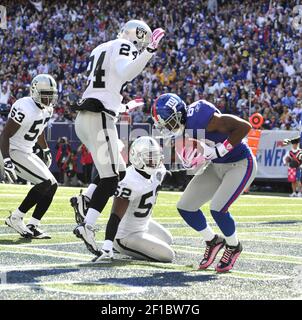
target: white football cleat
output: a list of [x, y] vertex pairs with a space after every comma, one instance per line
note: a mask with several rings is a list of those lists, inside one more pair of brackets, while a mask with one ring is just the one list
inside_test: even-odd
[[95, 228], [91, 225], [84, 223], [83, 223], [79, 225], [73, 230], [73, 232], [77, 237], [82, 239], [84, 242], [88, 250], [95, 255], [100, 256], [101, 253], [100, 252], [98, 249], [95, 239]]
[[93, 262], [97, 262], [104, 261], [113, 260], [113, 256], [114, 256], [113, 250], [107, 250], [101, 249], [100, 254], [99, 256], [94, 258], [92, 261]]
[[23, 218], [14, 216], [12, 213], [5, 221], [5, 224], [13, 229], [19, 233], [22, 237], [26, 238], [30, 238], [33, 236], [33, 232], [26, 226], [23, 220]]
[[75, 219], [78, 224], [80, 224], [84, 222], [85, 217], [87, 213], [90, 200], [88, 197], [82, 194], [82, 189], [80, 193], [78, 196], [73, 197], [70, 199], [70, 203], [74, 210], [75, 214]]

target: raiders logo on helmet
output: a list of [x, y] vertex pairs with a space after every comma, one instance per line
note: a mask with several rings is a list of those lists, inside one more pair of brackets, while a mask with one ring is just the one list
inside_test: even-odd
[[138, 39], [142, 39], [146, 36], [147, 32], [147, 31], [142, 28], [138, 27], [136, 29], [136, 35]]

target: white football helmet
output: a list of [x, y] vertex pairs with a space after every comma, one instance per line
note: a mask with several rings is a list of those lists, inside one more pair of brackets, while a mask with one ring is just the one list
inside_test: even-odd
[[131, 163], [136, 169], [141, 170], [145, 172], [150, 175], [151, 175], [160, 167], [162, 163], [163, 157], [162, 151], [160, 146], [155, 139], [148, 136], [144, 136], [136, 139], [132, 144], [130, 148], [129, 155], [129, 159]]
[[123, 26], [118, 34], [117, 38], [128, 40], [134, 44], [138, 50], [140, 52], [146, 48], [151, 41], [152, 32], [150, 28], [144, 21], [138, 20], [130, 20]]
[[40, 74], [36, 76], [35, 76], [31, 83], [30, 92], [30, 94], [34, 101], [43, 107], [53, 107], [56, 105], [58, 97], [57, 85], [56, 82], [52, 76], [48, 74]]

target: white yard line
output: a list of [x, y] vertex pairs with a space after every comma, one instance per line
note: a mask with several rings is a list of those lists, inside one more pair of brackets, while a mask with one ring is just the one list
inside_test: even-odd
[[95, 285], [115, 285], [122, 288], [125, 288], [125, 290], [118, 291], [98, 292], [88, 292], [69, 290], [65, 289], [55, 288], [48, 287], [48, 285], [60, 285], [77, 284], [80, 282], [72, 281], [48, 281], [42, 282], [37, 283], [33, 282], [13, 284], [6, 284], [0, 285], [0, 290], [16, 290], [22, 288], [39, 289], [43, 288], [43, 290], [53, 292], [58, 292], [77, 295], [100, 296], [109, 296], [131, 294], [143, 293], [147, 288], [128, 285], [119, 284], [114, 282], [90, 282], [88, 281], [80, 284]]

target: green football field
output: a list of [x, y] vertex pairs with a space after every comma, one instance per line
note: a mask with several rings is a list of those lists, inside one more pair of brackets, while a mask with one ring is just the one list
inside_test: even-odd
[[[177, 213], [176, 204], [181, 192], [160, 192], [152, 217], [170, 230], [174, 237], [175, 262], [167, 264], [132, 260], [116, 253], [114, 261], [95, 264], [90, 262], [93, 257], [86, 249], [85, 245], [73, 235], [72, 231], [75, 226], [73, 211], [69, 204], [69, 198], [79, 192], [79, 188], [59, 187], [53, 203], [44, 219], [43, 228], [52, 235], [52, 240], [29, 240], [21, 238], [12, 230], [3, 224], [10, 210], [14, 210], [25, 196], [29, 186], [0, 185], [0, 299], [82, 299], [123, 299], [130, 300], [173, 299], [177, 300], [186, 299], [302, 299], [302, 199], [274, 196], [244, 195], [232, 206], [231, 211], [237, 222], [238, 231], [244, 250], [232, 271], [225, 274], [217, 274], [213, 267], [205, 272], [196, 270], [204, 251], [204, 244], [198, 233], [187, 226]], [[111, 201], [99, 221], [98, 243], [102, 243], [105, 225], [110, 208]], [[208, 205], [204, 211], [214, 229], [218, 231], [210, 215]]]

